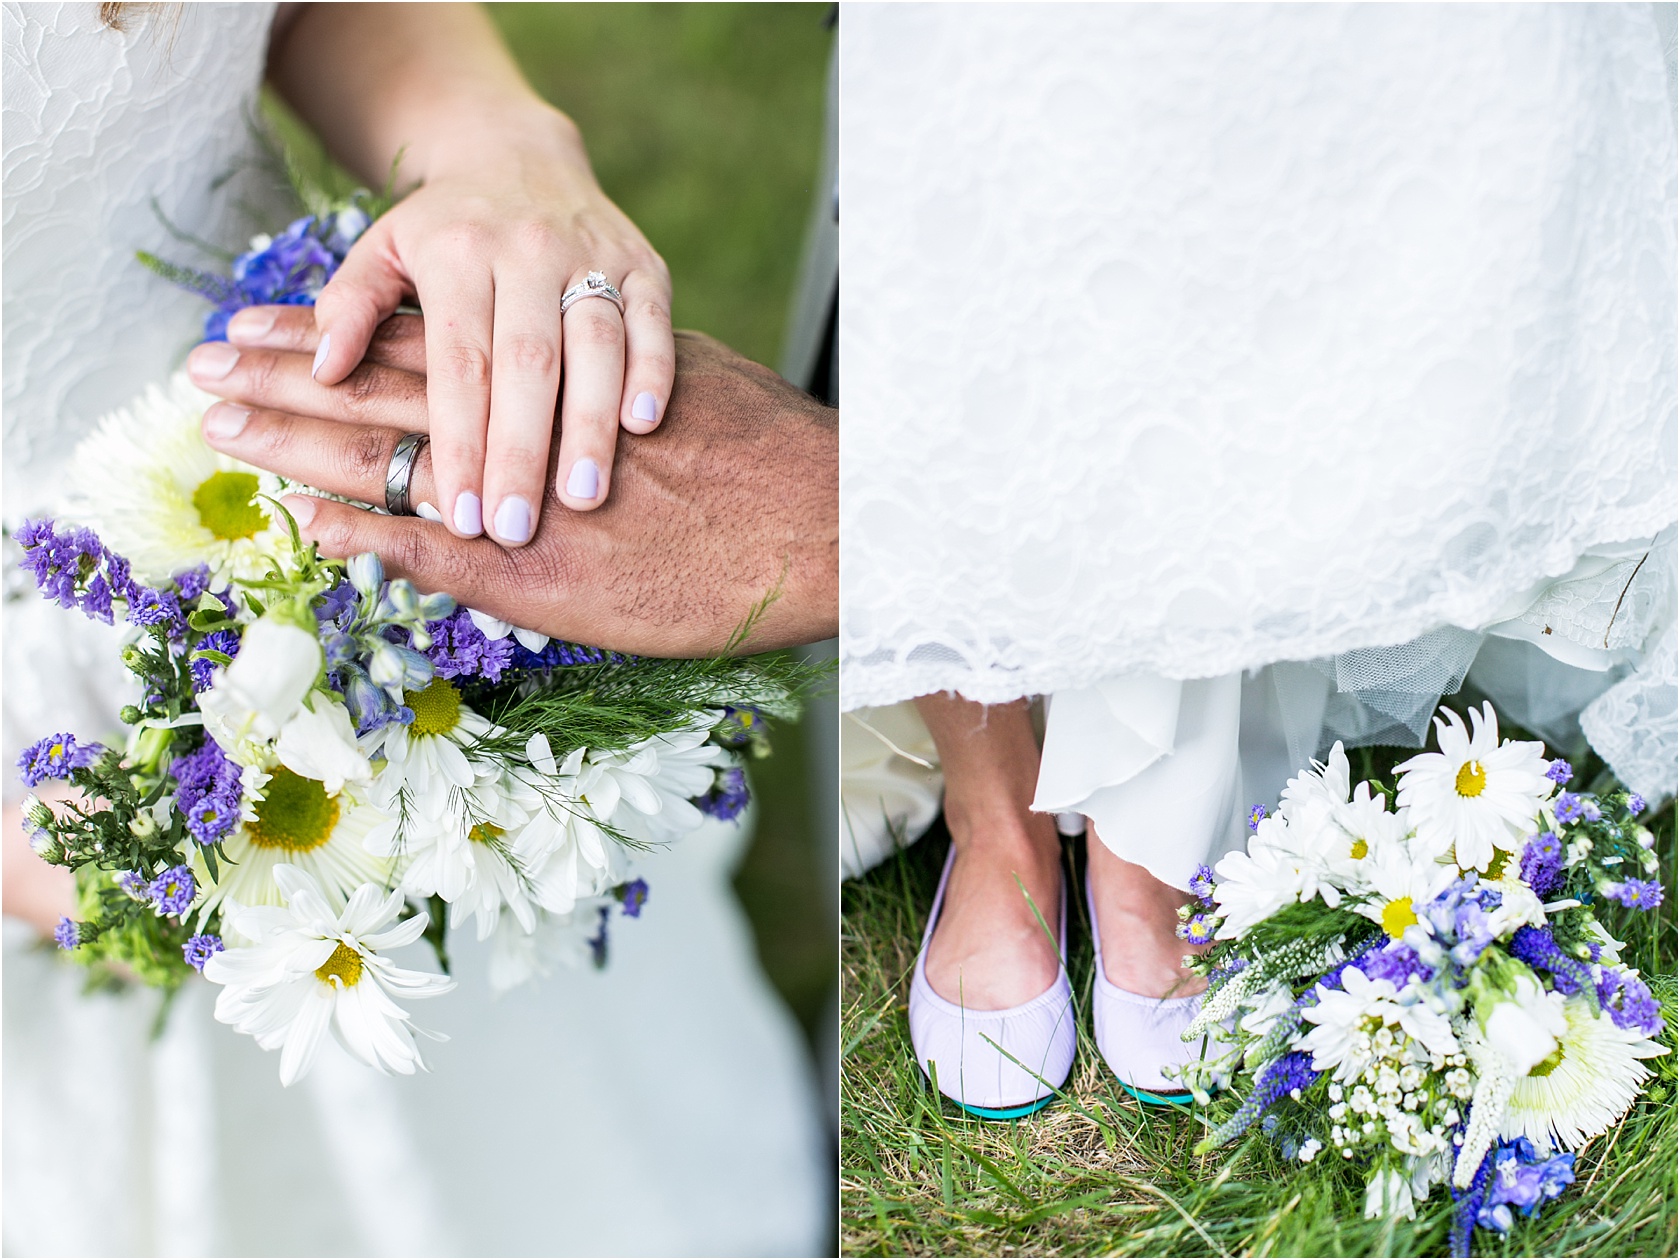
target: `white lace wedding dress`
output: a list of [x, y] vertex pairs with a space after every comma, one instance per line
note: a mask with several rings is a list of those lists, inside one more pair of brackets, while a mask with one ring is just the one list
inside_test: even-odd
[[[765, 982], [728, 880], [744, 834], [720, 825], [644, 862], [653, 896], [640, 921], [615, 921], [609, 968], [564, 973], [492, 1001], [483, 949], [457, 939], [458, 990], [414, 1013], [452, 1040], [429, 1050], [431, 1075], [383, 1078], [331, 1047], [304, 1083], [283, 1092], [275, 1058], [211, 1018], [209, 985], [191, 982], [154, 1041], [155, 994], [81, 996], [81, 975], [16, 920], [4, 923], [3, 1240], [5, 1254], [807, 1254], [825, 1242], [833, 1176], [821, 1108], [797, 1026]], [[0, 14], [4, 64], [4, 508], [8, 526], [57, 504], [67, 483], [66, 455], [101, 413], [163, 376], [192, 342], [205, 308], [134, 264], [133, 250], [171, 247], [151, 199], [182, 229], [227, 245], [274, 223], [248, 129], [273, 5], [161, 5], [130, 12], [127, 34], [101, 27], [95, 4], [5, 4]], [[21, 591], [8, 573], [4, 653], [5, 754], [8, 771], [22, 744], [61, 728], [96, 737], [112, 728], [121, 690], [109, 632]]]
[[[843, 674], [851, 762], [847, 811], [861, 866], [882, 850], [883, 774], [928, 758], [882, 730], [877, 708], [940, 689], [985, 702], [1052, 695], [1039, 806], [1095, 814], [1098, 796], [1163, 763], [1219, 678], [1219, 729], [1267, 735], [1264, 771], [1208, 770], [1209, 792], [1234, 792], [1232, 820], [1332, 739], [1417, 741], [1435, 700], [1466, 677], [1561, 746], [1588, 735], [1622, 777], [1653, 797], [1673, 791], [1675, 758], [1675, 111], [1672, 78], [1673, 5], [859, 6], [842, 23]], [[1151, 817], [1134, 814], [1127, 857], [1171, 847]], [[924, 798], [895, 807], [925, 817]]]

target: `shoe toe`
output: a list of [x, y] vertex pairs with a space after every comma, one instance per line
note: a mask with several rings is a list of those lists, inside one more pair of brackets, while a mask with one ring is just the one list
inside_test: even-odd
[[919, 966], [912, 984], [909, 1007], [912, 1042], [924, 1074], [936, 1074], [939, 1091], [970, 1110], [1001, 1111], [1024, 1107], [1046, 1099], [1067, 1080], [1076, 1049], [1076, 1027], [1071, 990], [1064, 971], [1053, 987], [1029, 1003], [1002, 1011], [980, 1011], [963, 1008], [934, 994]]
[[[1093, 994], [1094, 1028], [1098, 1049], [1121, 1083], [1134, 1089], [1174, 1096], [1188, 1096], [1184, 1082], [1176, 1077], [1176, 1070], [1199, 1058], [1199, 1048], [1183, 1042], [1181, 1035], [1200, 1011], [1201, 997], [1153, 999], [1122, 991], [1103, 979]], [[1175, 1077], [1168, 1077], [1166, 1069], [1175, 1069]]]

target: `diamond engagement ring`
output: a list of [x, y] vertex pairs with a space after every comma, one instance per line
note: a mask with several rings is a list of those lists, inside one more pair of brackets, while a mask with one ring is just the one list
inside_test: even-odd
[[601, 298], [612, 302], [622, 314], [624, 310], [624, 302], [620, 291], [608, 281], [604, 273], [599, 271], [589, 271], [584, 280], [568, 288], [562, 296], [560, 306], [562, 317], [578, 301], [590, 298]]
[[393, 451], [385, 478], [385, 507], [391, 515], [405, 516], [414, 515], [410, 502], [410, 489], [414, 471], [421, 450], [428, 440], [428, 435], [421, 433], [409, 433], [401, 438]]

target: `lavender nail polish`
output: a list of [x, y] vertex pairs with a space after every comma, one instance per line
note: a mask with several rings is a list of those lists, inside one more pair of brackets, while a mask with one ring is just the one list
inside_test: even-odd
[[495, 532], [499, 539], [506, 543], [523, 544], [531, 537], [531, 509], [526, 500], [517, 495], [504, 498], [497, 510], [494, 518]]
[[239, 360], [240, 352], [234, 347], [224, 342], [212, 342], [201, 345], [193, 350], [188, 360], [189, 373], [198, 380], [221, 380], [230, 373]]
[[633, 401], [631, 410], [632, 418], [645, 423], [653, 423], [658, 417], [657, 401], [651, 392], [643, 391], [637, 395]]
[[322, 336], [313, 360], [311, 372], [312, 379], [316, 377], [327, 358], [330, 350], [331, 336], [328, 332]]
[[207, 433], [212, 439], [230, 440], [239, 436], [250, 418], [250, 410], [228, 403], [222, 402], [215, 405], [206, 412], [204, 420]]
[[482, 533], [482, 511], [480, 497], [471, 492], [462, 492], [456, 499], [454, 514], [455, 525], [458, 532], [468, 536], [476, 536]]
[[569, 474], [566, 484], [566, 495], [577, 499], [592, 500], [597, 497], [599, 485], [599, 468], [592, 459], [582, 458], [575, 462]]

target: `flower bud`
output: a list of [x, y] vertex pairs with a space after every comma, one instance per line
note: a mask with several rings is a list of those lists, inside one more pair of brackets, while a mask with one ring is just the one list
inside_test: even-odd
[[384, 573], [382, 563], [376, 553], [366, 552], [351, 558], [346, 565], [349, 579], [358, 592], [370, 598], [377, 598], [384, 583]]

